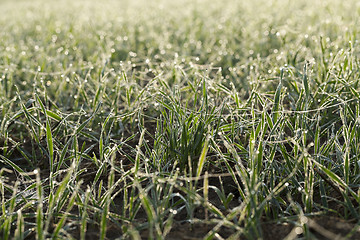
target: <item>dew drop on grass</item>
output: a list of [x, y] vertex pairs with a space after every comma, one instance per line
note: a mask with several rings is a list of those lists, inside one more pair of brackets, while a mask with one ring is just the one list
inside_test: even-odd
[[302, 216], [301, 215], [300, 220], [302, 224], [307, 224], [308, 222], [308, 218], [306, 216]]
[[296, 227], [295, 229], [295, 233], [299, 235], [303, 233], [303, 231], [302, 227]]
[[170, 209], [170, 212], [175, 215], [177, 214], [177, 210], [173, 209]]

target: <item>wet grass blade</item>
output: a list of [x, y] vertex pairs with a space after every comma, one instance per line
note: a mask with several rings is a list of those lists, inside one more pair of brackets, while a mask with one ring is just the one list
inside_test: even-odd
[[46, 137], [48, 151], [49, 157], [50, 172], [54, 172], [54, 150], [52, 133], [49, 119], [44, 105], [38, 95], [36, 95], [36, 97], [37, 101], [41, 108], [43, 113], [44, 113], [46, 122]]
[[282, 85], [284, 70], [285, 69], [281, 69], [280, 76], [280, 80], [277, 88], [275, 92], [274, 98], [274, 102], [272, 111], [273, 115], [273, 123], [275, 124], [277, 121], [279, 113], [280, 100]]
[[36, 180], [36, 188], [38, 200], [37, 202], [36, 221], [36, 239], [39, 240], [43, 240], [45, 236], [46, 233], [43, 230], [44, 219], [43, 206], [43, 191], [42, 184], [40, 178], [40, 174], [39, 170], [35, 170]]
[[310, 99], [310, 89], [308, 79], [307, 72], [307, 68], [305, 63], [303, 73], [303, 84], [305, 91], [306, 99]]
[[198, 161], [198, 165], [196, 175], [196, 177], [200, 177], [201, 173], [205, 163], [206, 159], [206, 155], [208, 150], [208, 145], [209, 141], [210, 140], [206, 139], [200, 156]]
[[17, 165], [15, 163], [4, 156], [0, 155], [0, 161], [9, 166], [10, 166], [20, 174], [26, 178], [30, 180], [32, 179]]

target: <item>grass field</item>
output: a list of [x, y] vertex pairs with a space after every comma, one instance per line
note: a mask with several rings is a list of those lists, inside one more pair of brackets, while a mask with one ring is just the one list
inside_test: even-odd
[[360, 239], [360, 67], [359, 26], [360, 6], [359, 1], [321, 0], [292, 1], [288, 0], [221, 1], [201, 0], [167, 1], [163, 0], [45, 1], [4, 1], [0, 2], [0, 195], [1, 200], [0, 238], [5, 239], [352, 239]]

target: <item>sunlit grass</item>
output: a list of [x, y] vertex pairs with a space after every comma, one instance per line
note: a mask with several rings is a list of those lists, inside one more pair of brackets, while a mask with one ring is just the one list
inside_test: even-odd
[[[360, 169], [359, 160], [360, 134], [358, 16], [360, 5], [355, 1], [239, 1], [110, 1], [38, 1], [3, 1], [0, 5], [0, 130], [0, 186], [1, 202], [0, 231], [2, 239], [47, 238], [61, 239], [170, 238], [180, 224], [190, 223], [195, 230], [200, 222], [212, 228], [201, 236], [206, 239], [237, 238], [255, 239], [264, 238], [263, 226], [269, 223], [290, 224], [293, 230], [288, 233], [288, 239], [338, 236], [330, 230], [320, 229], [312, 219], [317, 215], [335, 216], [355, 223], [359, 221], [359, 198]], [[348, 238], [358, 233], [356, 225]]]

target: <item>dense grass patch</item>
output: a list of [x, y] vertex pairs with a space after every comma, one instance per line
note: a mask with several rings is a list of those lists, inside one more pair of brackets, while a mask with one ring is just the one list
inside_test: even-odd
[[[0, 232], [3, 239], [46, 239], [116, 239], [176, 239], [190, 237], [214, 239], [306, 238], [359, 237], [360, 170], [359, 39], [360, 29], [358, 25], [360, 6], [356, 1], [269, 1], [257, 0], [249, 2], [235, 1], [147, 1], [37, 1], [0, 2], [0, 137], [0, 179], [1, 201]], [[346, 224], [343, 231], [321, 224], [324, 216]], [[278, 226], [282, 232], [271, 233]]]

